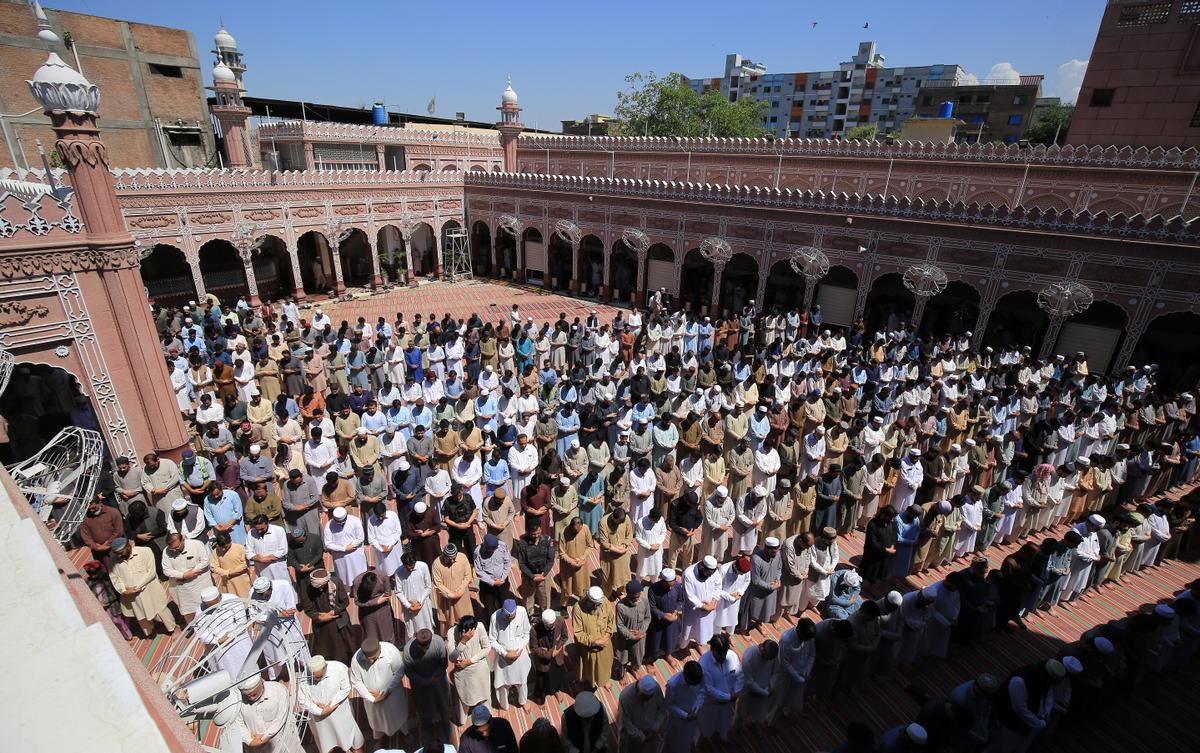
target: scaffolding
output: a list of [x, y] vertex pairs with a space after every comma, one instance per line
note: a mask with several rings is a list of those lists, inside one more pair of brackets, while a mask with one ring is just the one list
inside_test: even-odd
[[469, 280], [473, 279], [472, 264], [468, 233], [464, 228], [455, 228], [446, 231], [444, 237], [444, 279], [451, 283]]

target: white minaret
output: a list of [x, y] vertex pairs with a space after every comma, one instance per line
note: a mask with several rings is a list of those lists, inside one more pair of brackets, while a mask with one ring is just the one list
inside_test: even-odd
[[214, 53], [216, 57], [216, 62], [225, 65], [233, 74], [239, 90], [244, 91], [242, 79], [246, 69], [242, 62], [242, 54], [238, 51], [236, 40], [226, 29], [222, 24], [214, 38]]

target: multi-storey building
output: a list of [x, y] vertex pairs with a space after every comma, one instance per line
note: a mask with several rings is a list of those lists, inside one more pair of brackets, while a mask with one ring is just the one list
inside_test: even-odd
[[983, 83], [968, 85], [929, 85], [921, 88], [914, 114], [918, 117], [932, 117], [937, 115], [943, 102], [954, 103], [953, 115], [966, 124], [958, 129], [956, 141], [960, 143], [986, 143], [995, 142], [1014, 143], [1020, 140], [1033, 122], [1043, 75], [1021, 76], [1019, 83]]
[[1172, 148], [1200, 145], [1200, 3], [1193, 0], [1162, 0], [1154, 3], [1143, 0], [1109, 0], [1102, 18], [1069, 132], [1071, 142]]
[[795, 73], [768, 73], [766, 66], [733, 54], [726, 55], [724, 74], [718, 78], [689, 79], [696, 92], [719, 91], [731, 101], [747, 97], [767, 102], [763, 125], [764, 129], [777, 137], [834, 138], [859, 125], [875, 125], [882, 132], [896, 131], [916, 110], [920, 89], [931, 84], [953, 84], [962, 80], [964, 73], [960, 66], [943, 64], [911, 67], [886, 67], [884, 56], [877, 52], [875, 42], [861, 42], [854, 58], [840, 64], [837, 70]]
[[118, 166], [189, 167], [219, 167], [218, 152], [207, 107], [196, 43], [190, 31], [90, 15], [45, 9], [22, 0], [0, 0], [0, 107], [0, 111], [19, 116], [0, 118], [0, 135], [5, 145], [0, 151], [0, 167], [38, 168], [42, 166], [36, 143], [53, 144], [54, 137], [49, 118], [40, 112], [22, 79], [45, 59], [48, 48], [56, 50], [106, 91], [99, 113], [111, 164]]

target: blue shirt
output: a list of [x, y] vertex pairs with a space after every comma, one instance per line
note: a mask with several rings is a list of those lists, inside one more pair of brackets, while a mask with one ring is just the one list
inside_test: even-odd
[[203, 512], [206, 522], [211, 527], [231, 523], [235, 524], [229, 532], [230, 537], [233, 542], [245, 545], [247, 535], [243, 523], [243, 508], [240, 496], [234, 490], [224, 489], [220, 499], [214, 500], [211, 495], [205, 496]]

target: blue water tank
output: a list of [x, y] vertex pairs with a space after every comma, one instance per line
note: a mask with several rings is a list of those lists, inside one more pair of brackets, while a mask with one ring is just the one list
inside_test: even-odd
[[372, 111], [372, 122], [376, 125], [383, 125], [389, 122], [388, 114], [385, 105], [382, 103], [377, 102], [373, 104]]
[[944, 119], [948, 119], [953, 117], [954, 106], [954, 102], [950, 101], [945, 101], [939, 104], [938, 117]]

